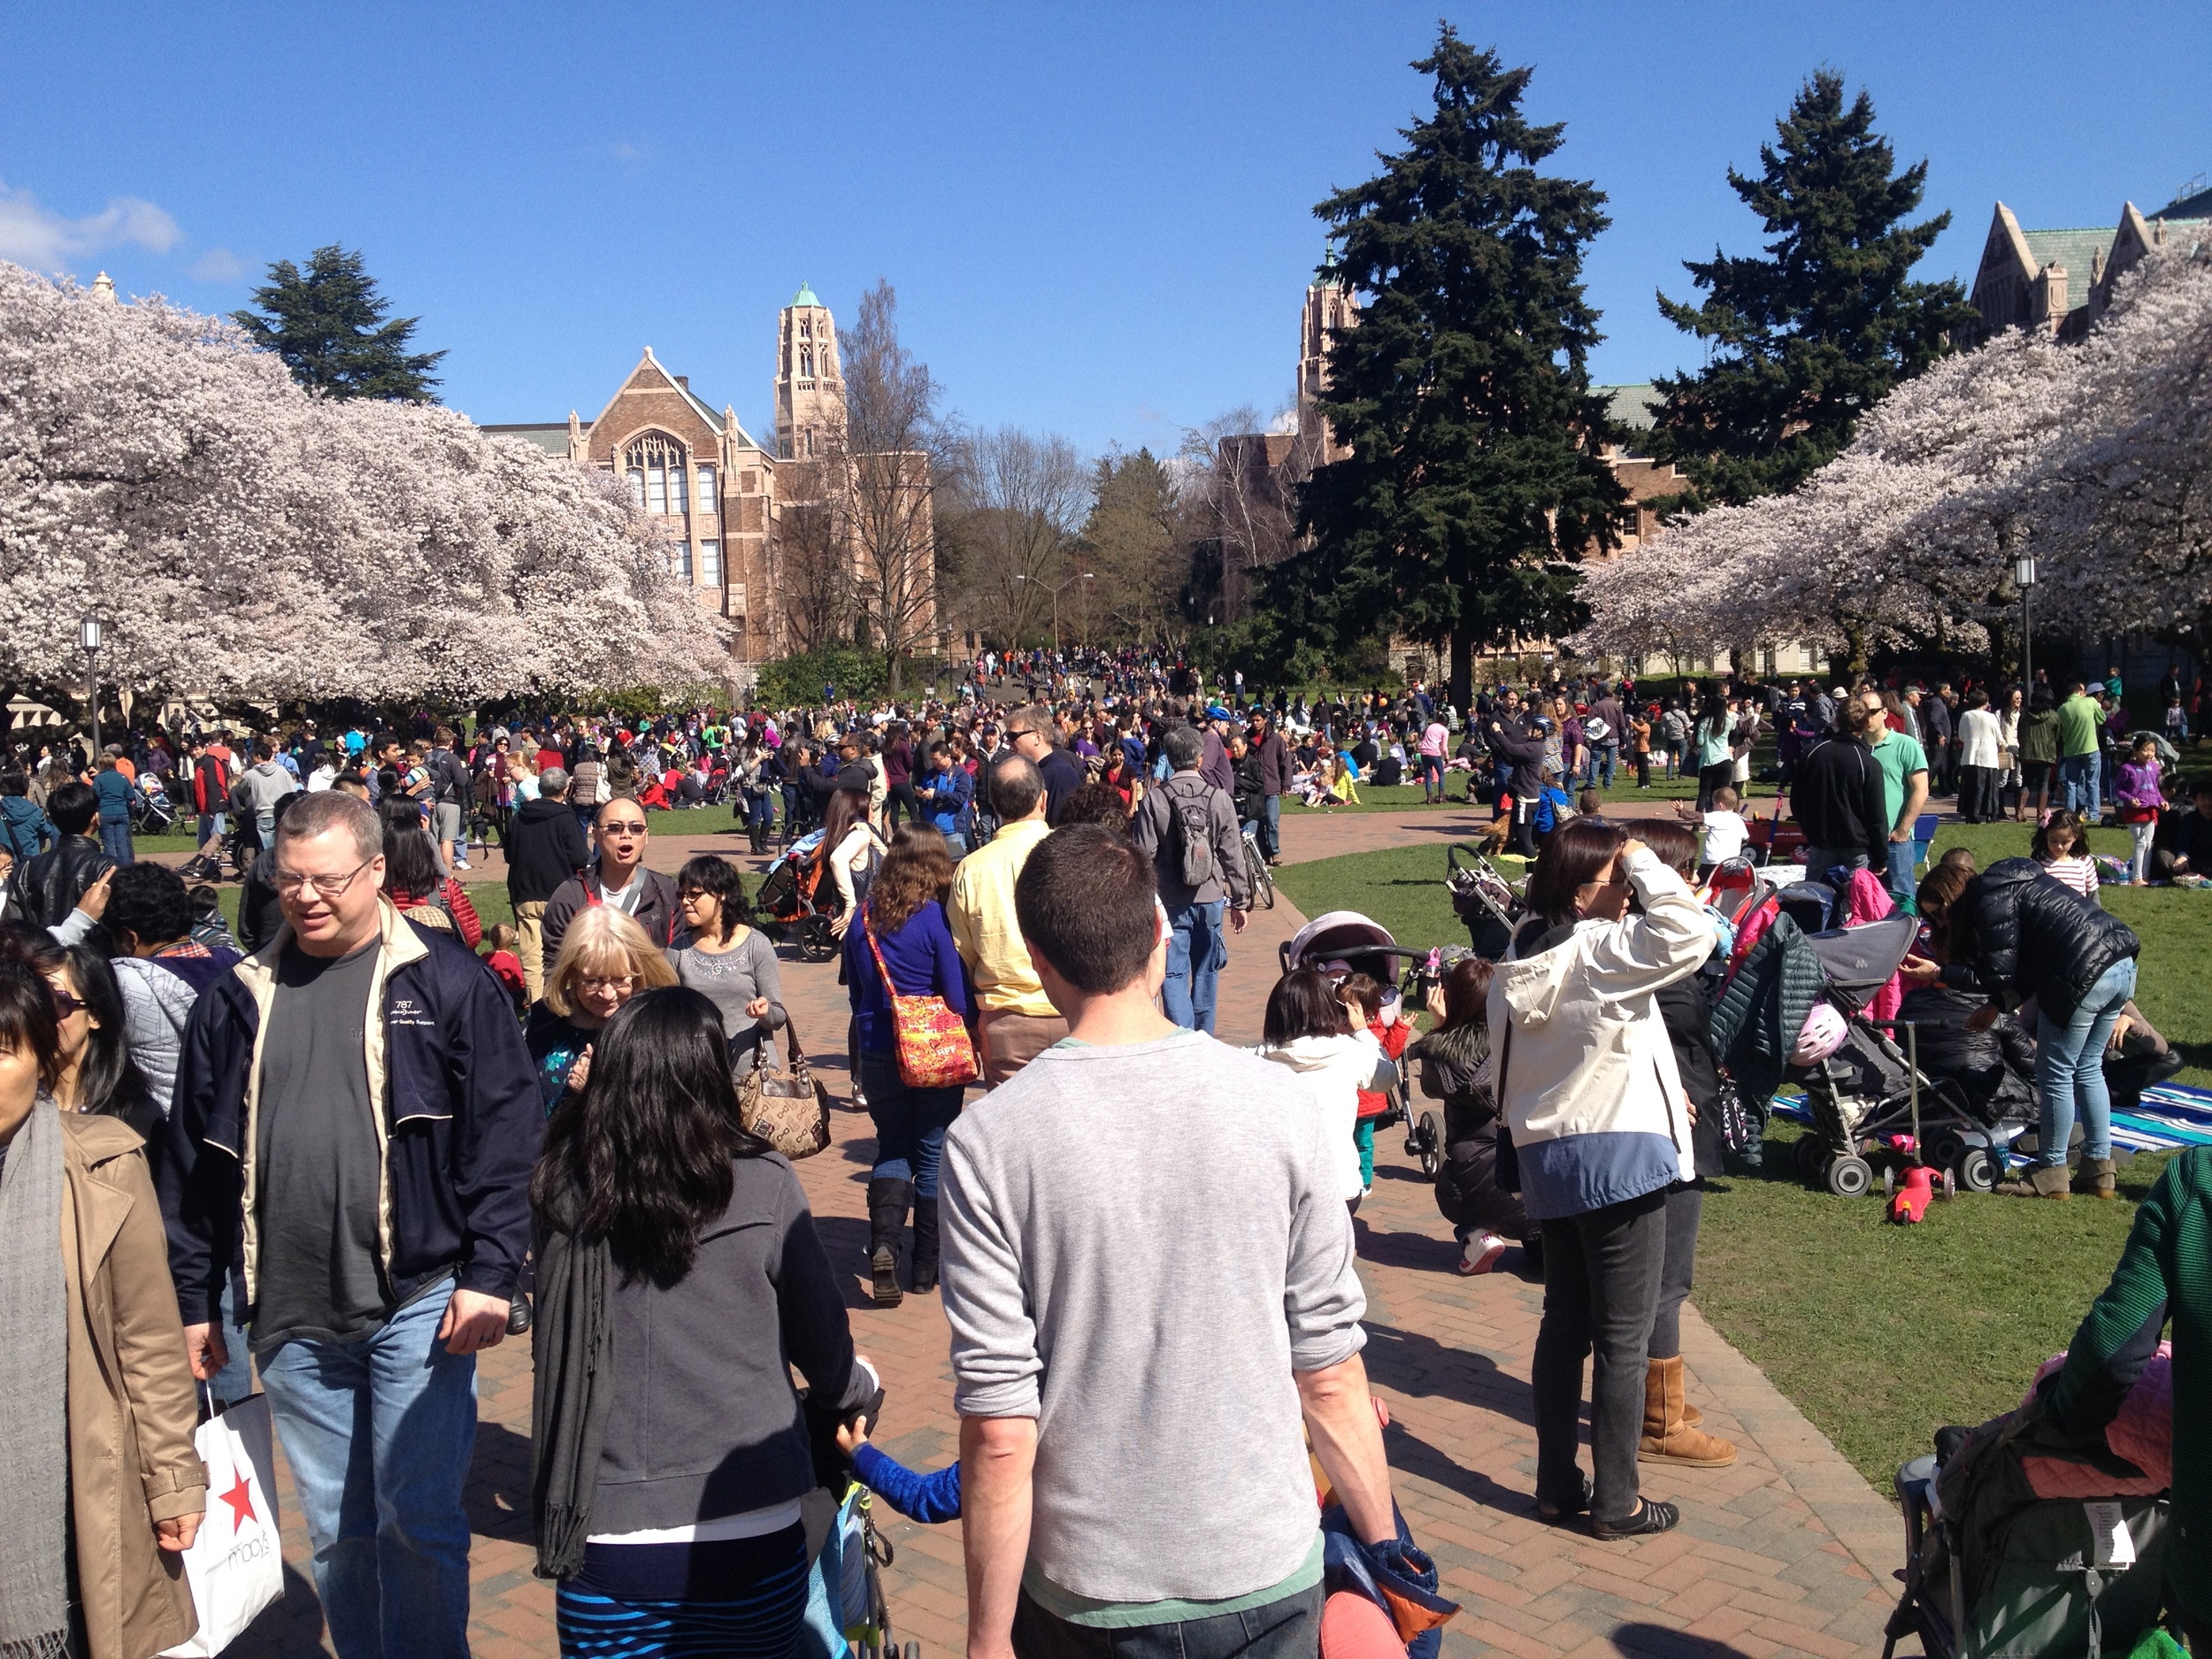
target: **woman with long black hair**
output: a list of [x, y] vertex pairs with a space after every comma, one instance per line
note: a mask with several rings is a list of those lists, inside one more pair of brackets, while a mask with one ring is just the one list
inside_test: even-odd
[[799, 1502], [816, 1484], [803, 1404], [789, 1375], [795, 1365], [825, 1417], [842, 1420], [869, 1404], [879, 1385], [855, 1355], [841, 1295], [791, 1166], [741, 1125], [719, 1012], [702, 993], [675, 986], [639, 995], [604, 1027], [587, 1087], [554, 1114], [533, 1190], [539, 1234], [533, 1494], [540, 1571], [558, 1580], [557, 1624], [563, 1654], [790, 1653], [807, 1609], [809, 1559]]
[[50, 986], [55, 1007], [59, 1039], [60, 1069], [52, 1087], [55, 1100], [61, 1111], [116, 1117], [149, 1140], [162, 1122], [162, 1110], [130, 1051], [127, 1014], [113, 968], [102, 954], [84, 945], [61, 946], [27, 938], [25, 953]]

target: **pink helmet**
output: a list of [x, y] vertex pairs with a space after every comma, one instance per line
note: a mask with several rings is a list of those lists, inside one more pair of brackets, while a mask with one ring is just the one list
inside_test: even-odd
[[1811, 1007], [1790, 1056], [1790, 1064], [1809, 1065], [1832, 1056], [1841, 1048], [1848, 1029], [1844, 1017], [1832, 1003], [1817, 1000]]

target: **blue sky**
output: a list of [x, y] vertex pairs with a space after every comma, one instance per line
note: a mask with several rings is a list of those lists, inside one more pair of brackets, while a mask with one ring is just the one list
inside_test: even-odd
[[[592, 416], [645, 346], [757, 430], [770, 409], [774, 314], [805, 279], [841, 316], [879, 275], [897, 287], [904, 334], [968, 420], [1061, 432], [1084, 449], [1174, 447], [1180, 431], [1246, 403], [1271, 412], [1292, 388], [1299, 303], [1321, 244], [1312, 204], [1363, 176], [1427, 94], [1407, 64], [1432, 41], [1438, 7], [1417, 4], [521, 6], [521, 4], [17, 7], [0, 62], [0, 256], [217, 311], [239, 305], [265, 263], [334, 240], [356, 248], [444, 363], [446, 400], [483, 422]], [[2032, 227], [2111, 223], [2125, 198], [2149, 211], [2212, 165], [2212, 2], [2130, 7], [1861, 4], [1446, 5], [1464, 36], [1536, 69], [1529, 112], [1568, 126], [1559, 165], [1601, 185], [1615, 219], [1587, 265], [1608, 337], [1594, 365], [1601, 380], [1642, 380], [1695, 357], [1654, 308], [1654, 288], [1687, 292], [1680, 259], [1753, 246], [1758, 227], [1724, 183], [1727, 165], [1747, 168], [1803, 76], [1825, 63], [1868, 88], [1901, 158], [1930, 158], [1929, 207], [1955, 215], [1923, 272], [1970, 278], [1996, 198]]]

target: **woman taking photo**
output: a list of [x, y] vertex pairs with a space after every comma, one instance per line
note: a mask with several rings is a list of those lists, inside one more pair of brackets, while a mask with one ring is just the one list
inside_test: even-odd
[[532, 1497], [541, 1573], [558, 1579], [557, 1617], [563, 1654], [791, 1654], [808, 1603], [809, 1557], [800, 1500], [817, 1486], [803, 1409], [789, 1373], [795, 1365], [823, 1418], [842, 1420], [873, 1399], [879, 1384], [855, 1356], [841, 1295], [791, 1166], [741, 1126], [718, 1012], [701, 993], [678, 987], [641, 995], [606, 1025], [588, 1087], [553, 1117], [533, 1189], [538, 1240]]
[[0, 1472], [7, 1494], [0, 1516], [0, 1652], [45, 1656], [82, 1653], [93, 1659], [142, 1659], [188, 1640], [198, 1626], [180, 1555], [192, 1542], [205, 1507], [206, 1473], [192, 1445], [198, 1412], [169, 1272], [164, 1227], [138, 1136], [119, 1122], [58, 1110], [52, 1092], [64, 1078], [63, 1044], [50, 984], [19, 957], [0, 957]]
[[[1578, 818], [1555, 830], [1528, 887], [1526, 921], [1494, 975], [1487, 1007], [1500, 1102], [1517, 1157], [1525, 1210], [1541, 1226], [1546, 1271], [1545, 1304], [1532, 1368], [1539, 1447], [1537, 1495], [1540, 1517], [1559, 1523], [1587, 1509], [1596, 1536], [1614, 1539], [1669, 1530], [1680, 1519], [1675, 1505], [1640, 1499], [1637, 1479], [1648, 1347], [1661, 1294], [1665, 1256], [1667, 1188], [1696, 1174], [1680, 1079], [1655, 993], [1700, 967], [1715, 942], [1710, 921], [1678, 876], [1615, 824]], [[1584, 1479], [1576, 1462], [1584, 1357], [1590, 1356], [1594, 1480]]]
[[899, 828], [861, 913], [861, 923], [845, 936], [844, 973], [854, 1016], [860, 1081], [877, 1133], [876, 1160], [869, 1181], [872, 1294], [878, 1305], [895, 1306], [902, 1299], [897, 1277], [898, 1236], [911, 1206], [914, 1228], [910, 1284], [918, 1294], [935, 1288], [939, 1266], [938, 1177], [944, 1136], [961, 1107], [964, 1086], [914, 1088], [902, 1078], [890, 996], [937, 996], [964, 1020], [971, 1013], [964, 972], [942, 907], [953, 882], [953, 862], [941, 833], [926, 826], [910, 823]]
[[[693, 942], [670, 954], [679, 982], [706, 995], [721, 1014], [736, 1059], [740, 1047], [755, 1051], [787, 1024], [774, 946], [757, 927], [737, 868], [725, 857], [704, 854], [684, 864], [677, 878], [681, 918]], [[748, 1067], [755, 1062], [749, 1051], [741, 1060]]]
[[676, 984], [676, 972], [633, 918], [610, 905], [594, 905], [579, 913], [565, 933], [559, 952], [547, 975], [543, 999], [530, 1009], [526, 1024], [526, 1044], [537, 1068], [544, 1105], [549, 1113], [567, 1097], [580, 1094], [588, 1080], [594, 1039], [635, 992]]

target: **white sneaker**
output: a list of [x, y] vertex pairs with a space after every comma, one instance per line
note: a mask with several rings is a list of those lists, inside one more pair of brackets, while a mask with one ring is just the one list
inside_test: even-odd
[[1457, 1272], [1464, 1277], [1487, 1273], [1508, 1248], [1508, 1240], [1494, 1233], [1479, 1231], [1469, 1237], [1463, 1246], [1462, 1257], [1456, 1267]]
[[457, 857], [453, 860], [452, 868], [457, 871], [467, 871], [472, 867], [468, 861], [463, 858]]

